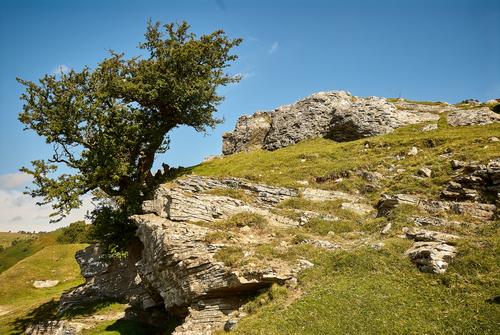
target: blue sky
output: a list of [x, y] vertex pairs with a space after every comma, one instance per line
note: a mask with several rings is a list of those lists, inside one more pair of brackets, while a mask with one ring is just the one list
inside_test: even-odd
[[[241, 57], [228, 71], [234, 74], [243, 74], [244, 80], [240, 83], [220, 90], [227, 97], [219, 109], [219, 116], [225, 117], [225, 123], [204, 135], [181, 127], [172, 134], [171, 150], [157, 160], [174, 166], [198, 164], [205, 156], [221, 153], [221, 133], [232, 129], [238, 116], [287, 104], [318, 91], [347, 90], [358, 96], [404, 97], [419, 100], [438, 100], [455, 102], [468, 98], [483, 100], [500, 97], [500, 1], [496, 0], [334, 1], [242, 1], [220, 0], [178, 1], [135, 1], [117, 0], [55, 1], [2, 0], [0, 4], [0, 70], [0, 230], [35, 229], [51, 229], [44, 216], [48, 209], [32, 209], [32, 201], [20, 195], [20, 190], [30, 180], [16, 172], [32, 160], [48, 156], [51, 148], [32, 133], [23, 130], [16, 117], [23, 105], [18, 98], [22, 89], [14, 77], [35, 80], [60, 68], [81, 69], [84, 65], [93, 66], [107, 55], [108, 48], [130, 55], [138, 55], [137, 44], [142, 40], [147, 18], [167, 22], [187, 20], [197, 34], [202, 34], [223, 28], [230, 37], [242, 37], [245, 41], [234, 51]], [[37, 219], [27, 214], [30, 210], [37, 211]]]

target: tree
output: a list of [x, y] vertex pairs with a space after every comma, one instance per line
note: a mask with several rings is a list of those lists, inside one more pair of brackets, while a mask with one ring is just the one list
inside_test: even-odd
[[[89, 192], [96, 192], [107, 200], [93, 213], [94, 223], [101, 226], [96, 231], [101, 233], [102, 241], [114, 242], [134, 230], [127, 221], [128, 215], [140, 213], [140, 205], [154, 187], [168, 172], [167, 168], [153, 175], [151, 171], [156, 155], [166, 151], [169, 145], [168, 132], [181, 125], [187, 125], [199, 131], [206, 131], [222, 121], [214, 117], [217, 105], [224, 99], [217, 92], [218, 87], [239, 81], [241, 77], [228, 75], [225, 70], [238, 57], [230, 53], [231, 49], [241, 43], [241, 39], [229, 39], [222, 30], [198, 37], [189, 31], [188, 23], [162, 25], [148, 22], [145, 41], [138, 46], [146, 52], [146, 56], [126, 58], [122, 54], [110, 50], [110, 56], [101, 62], [93, 69], [86, 67], [80, 71], [73, 70], [57, 75], [45, 75], [37, 83], [17, 78], [26, 90], [20, 97], [24, 102], [23, 110], [19, 115], [19, 120], [25, 125], [25, 129], [32, 129], [53, 146], [53, 156], [47, 159], [33, 161], [31, 169], [24, 167], [20, 170], [33, 175], [35, 187], [26, 192], [42, 199], [39, 204], [51, 203], [55, 212], [51, 214], [53, 222], [59, 220], [81, 204], [81, 196]], [[66, 166], [62, 174], [57, 169]]]

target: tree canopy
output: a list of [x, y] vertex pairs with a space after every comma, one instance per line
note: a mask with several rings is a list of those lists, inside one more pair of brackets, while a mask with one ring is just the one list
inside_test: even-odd
[[[93, 68], [85, 67], [81, 71], [71, 70], [67, 73], [45, 75], [37, 83], [17, 78], [26, 90], [20, 97], [24, 102], [23, 110], [19, 115], [19, 120], [25, 125], [25, 129], [32, 129], [54, 147], [50, 158], [33, 161], [32, 167], [20, 169], [34, 177], [34, 187], [27, 192], [34, 197], [41, 197], [40, 204], [51, 203], [55, 211], [51, 216], [53, 220], [59, 220], [81, 204], [81, 196], [94, 190], [113, 202], [113, 211], [119, 210], [120, 222], [129, 215], [139, 213], [142, 200], [167, 171], [159, 172], [154, 176], [151, 171], [156, 155], [166, 151], [169, 146], [169, 131], [181, 125], [189, 126], [199, 131], [205, 131], [222, 121], [213, 115], [224, 97], [217, 93], [218, 87], [239, 81], [240, 77], [227, 74], [225, 69], [238, 57], [230, 53], [232, 48], [240, 44], [242, 39], [229, 39], [222, 29], [199, 37], [192, 33], [187, 23], [164, 25], [148, 22], [145, 39], [138, 47], [145, 52], [145, 56], [126, 58], [124, 54], [110, 51], [110, 56]], [[109, 205], [105, 205], [101, 212], [110, 211]], [[63, 173], [56, 171], [62, 166], [67, 166]], [[112, 229], [120, 230], [120, 224]]]

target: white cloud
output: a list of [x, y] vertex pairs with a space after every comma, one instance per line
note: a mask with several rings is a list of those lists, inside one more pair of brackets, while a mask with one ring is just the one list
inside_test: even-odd
[[21, 230], [28, 231], [51, 231], [61, 227], [66, 226], [71, 223], [78, 220], [84, 220], [87, 212], [93, 209], [90, 195], [83, 197], [83, 204], [81, 208], [72, 211], [68, 217], [57, 223], [50, 223], [49, 214], [53, 212], [51, 205], [40, 206], [36, 205], [36, 200], [18, 190], [12, 190], [0, 189], [0, 231], [17, 231]]
[[52, 70], [52, 74], [55, 75], [65, 74], [69, 72], [71, 69], [70, 67], [64, 64], [61, 64]]
[[16, 172], [14, 173], [9, 173], [1, 175], [0, 176], [0, 189], [18, 189], [22, 188], [31, 182], [32, 178], [32, 176], [23, 172]]
[[271, 54], [277, 51], [277, 50], [279, 46], [279, 42], [277, 41], [275, 41], [271, 46], [269, 50], [270, 55]]

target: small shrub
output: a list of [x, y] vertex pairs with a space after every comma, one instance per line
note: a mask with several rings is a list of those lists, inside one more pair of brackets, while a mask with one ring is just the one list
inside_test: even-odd
[[240, 247], [232, 246], [228, 246], [219, 250], [214, 256], [216, 260], [223, 262], [226, 266], [233, 267], [240, 262], [240, 261], [244, 256], [242, 249]]
[[209, 243], [215, 243], [213, 242], [223, 241], [227, 240], [231, 238], [231, 236], [229, 233], [222, 231], [214, 231], [216, 232], [207, 233], [209, 234], [205, 235], [204, 240]]
[[66, 244], [85, 243], [91, 243], [92, 241], [90, 236], [92, 227], [91, 225], [87, 224], [83, 221], [76, 221], [78, 222], [71, 223], [68, 227], [62, 228], [62, 233], [57, 238], [58, 243]]

